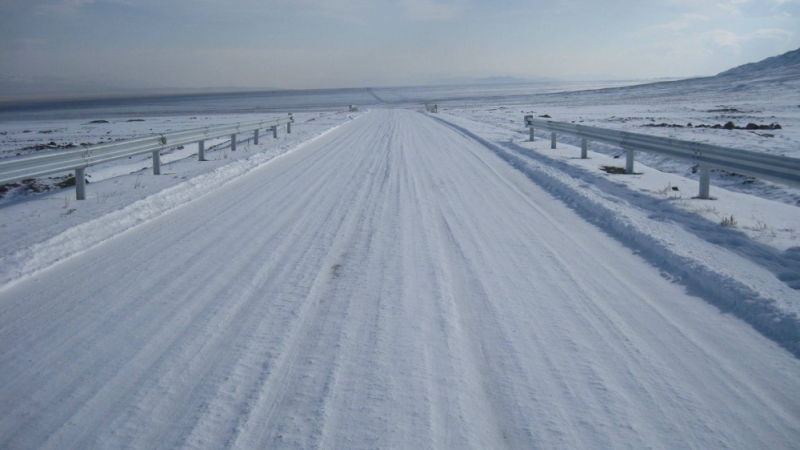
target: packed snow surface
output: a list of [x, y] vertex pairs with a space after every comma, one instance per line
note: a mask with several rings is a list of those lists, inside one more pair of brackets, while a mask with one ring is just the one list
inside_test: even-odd
[[[578, 174], [510, 141], [505, 147], [483, 138], [494, 128], [469, 132], [470, 123], [453, 115], [442, 121], [408, 110], [375, 110], [241, 173], [238, 177], [43, 270], [22, 277], [0, 289], [0, 448], [705, 448], [795, 448], [800, 439], [800, 361], [790, 351], [790, 337], [766, 336], [770, 326], [747, 321], [748, 307], [734, 315], [723, 312], [710, 292], [727, 280], [721, 275], [687, 281], [671, 277], [672, 264], [687, 260], [699, 268], [723, 258], [730, 272], [744, 274], [731, 295], [742, 296], [751, 288], [789, 321], [795, 291], [740, 254], [714, 245], [635, 204], [615, 203], [629, 214], [616, 219], [613, 202], [590, 189], [581, 197], [570, 183], [587, 184]], [[112, 213], [94, 223], [98, 230], [119, 218]]]

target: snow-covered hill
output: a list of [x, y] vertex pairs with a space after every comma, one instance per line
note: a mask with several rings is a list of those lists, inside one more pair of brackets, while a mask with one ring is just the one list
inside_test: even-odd
[[716, 77], [727, 79], [734, 77], [747, 79], [770, 80], [795, 80], [800, 78], [800, 48], [780, 55], [768, 58], [759, 62], [747, 64], [722, 72]]

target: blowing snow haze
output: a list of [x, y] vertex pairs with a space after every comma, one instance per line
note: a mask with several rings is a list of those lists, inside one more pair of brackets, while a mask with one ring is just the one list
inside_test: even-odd
[[153, 0], [6, 0], [0, 3], [0, 99], [153, 92], [234, 91], [238, 89], [304, 89], [441, 84], [441, 80], [530, 79], [644, 79], [707, 76], [800, 47], [800, 3], [796, 0], [654, 0], [573, 1], [379, 0], [230, 0], [178, 0], [165, 3]]

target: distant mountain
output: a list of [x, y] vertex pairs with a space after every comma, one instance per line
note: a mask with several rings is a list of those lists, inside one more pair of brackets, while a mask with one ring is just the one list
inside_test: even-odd
[[[429, 83], [432, 85], [453, 86], [470, 85], [487, 85], [510, 84], [520, 84], [529, 83], [533, 81], [541, 81], [544, 79], [531, 80], [522, 78], [518, 78], [510, 76], [494, 76], [492, 77], [477, 78], [463, 77], [437, 79]], [[549, 78], [547, 81], [551, 81]]]
[[470, 86], [529, 84], [534, 83], [556, 83], [571, 82], [594, 81], [638, 81], [635, 79], [630, 79], [617, 77], [610, 75], [572, 75], [574, 76], [554, 77], [546, 77], [524, 78], [509, 76], [495, 76], [479, 78], [468, 77], [438, 78], [423, 84], [434, 86]]
[[252, 88], [230, 87], [202, 88], [177, 88], [145, 87], [135, 88], [127, 87], [122, 83], [109, 83], [101, 84], [82, 79], [47, 76], [24, 77], [0, 72], [0, 104], [30, 101], [41, 101], [104, 98], [129, 98], [155, 96], [188, 95], [228, 93], [257, 92], [275, 90], [271, 88]]
[[776, 80], [784, 78], [795, 78], [800, 77], [800, 48], [777, 56], [768, 58], [759, 62], [751, 63], [736, 67], [718, 74], [717, 77], [725, 78], [734, 77], [744, 79], [771, 79]]
[[[796, 99], [796, 93], [800, 91], [800, 49], [777, 56], [768, 58], [759, 62], [742, 65], [714, 76], [690, 78], [670, 81], [661, 81], [621, 87], [614, 87], [594, 90], [594, 95], [606, 97], [602, 102], [638, 102], [651, 101], [657, 103], [674, 101], [685, 102], [688, 94], [701, 99], [717, 99], [721, 102], [734, 102], [738, 100], [753, 98], [753, 95], [762, 95], [766, 98], [787, 97]], [[564, 101], [579, 105], [586, 101], [599, 102], [597, 97], [587, 96], [585, 92], [565, 92], [556, 94], [544, 94], [557, 96]]]

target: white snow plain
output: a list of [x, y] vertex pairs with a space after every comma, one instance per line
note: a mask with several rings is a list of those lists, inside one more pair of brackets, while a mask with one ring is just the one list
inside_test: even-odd
[[[96, 168], [86, 203], [66, 200], [73, 190], [9, 195], [0, 205], [0, 448], [794, 448], [800, 437], [800, 297], [800, 254], [795, 239], [799, 222], [796, 189], [759, 182], [731, 182], [735, 192], [712, 185], [713, 201], [696, 200], [689, 168], [639, 157], [636, 176], [609, 175], [598, 167], [621, 164], [610, 148], [593, 147], [588, 161], [567, 140], [554, 151], [543, 138], [528, 144], [521, 117], [527, 112], [584, 115], [593, 101], [597, 119], [620, 114], [614, 90], [477, 101], [469, 91], [431, 115], [402, 109], [376, 109], [363, 115], [318, 111], [298, 112], [293, 134], [230, 153], [222, 139], [205, 164], [193, 160], [193, 149], [177, 150], [168, 176], [149, 176], [146, 159]], [[4, 135], [50, 130], [117, 139], [161, 127], [249, 120], [250, 112], [231, 116], [147, 116], [144, 123], [111, 118], [111, 125], [47, 118], [2, 123]], [[746, 137], [756, 142], [796, 141], [791, 109], [783, 115], [774, 98], [758, 107], [785, 125], [780, 139]], [[736, 229], [719, 225], [721, 215], [738, 219]], [[685, 101], [674, 102], [703, 112], [714, 108]], [[372, 91], [386, 103], [395, 102], [389, 92]], [[566, 97], [575, 102], [570, 108], [552, 109]], [[712, 130], [715, 143], [733, 136]]]

